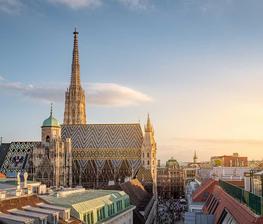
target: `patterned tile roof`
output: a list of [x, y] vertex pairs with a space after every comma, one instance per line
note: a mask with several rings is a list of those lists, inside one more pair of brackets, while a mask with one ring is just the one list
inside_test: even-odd
[[0, 147], [0, 168], [1, 168], [3, 163], [4, 163], [6, 156], [7, 155], [10, 144], [4, 143], [5, 144], [1, 144]]
[[11, 143], [10, 143], [5, 157], [2, 166], [0, 167], [0, 171], [6, 174], [6, 173], [15, 172], [15, 173], [23, 171], [26, 167], [28, 163], [28, 157], [29, 157], [31, 153], [33, 148], [42, 143], [40, 142], [13, 142]]
[[102, 148], [104, 149], [109, 148], [114, 149], [112, 148], [123, 149], [140, 149], [142, 145], [143, 139], [143, 135], [141, 127], [139, 123], [134, 124], [98, 124], [76, 125], [62, 125], [62, 137], [65, 141], [66, 138], [71, 138], [72, 144], [73, 149], [97, 149]]
[[146, 169], [142, 166], [141, 166], [136, 175], [136, 176], [141, 182], [146, 183], [152, 183], [153, 181], [151, 171], [150, 169]]

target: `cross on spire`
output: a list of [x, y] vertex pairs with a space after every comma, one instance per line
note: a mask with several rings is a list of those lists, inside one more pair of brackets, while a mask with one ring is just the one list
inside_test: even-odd
[[50, 116], [54, 115], [53, 114], [53, 103], [51, 103], [50, 112]]

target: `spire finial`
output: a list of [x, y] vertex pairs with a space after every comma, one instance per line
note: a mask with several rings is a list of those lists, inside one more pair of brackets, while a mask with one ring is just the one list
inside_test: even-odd
[[194, 153], [193, 162], [196, 163], [198, 158], [197, 155], [196, 150], [194, 150]]
[[78, 34], [77, 30], [77, 26], [76, 28], [75, 26], [73, 34]]
[[53, 114], [53, 103], [51, 103], [50, 114], [51, 117]]

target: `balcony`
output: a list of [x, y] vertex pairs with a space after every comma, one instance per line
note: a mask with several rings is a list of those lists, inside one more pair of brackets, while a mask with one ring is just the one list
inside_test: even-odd
[[255, 213], [256, 214], [262, 216], [263, 214], [263, 198], [245, 190], [241, 188], [226, 182], [221, 180], [219, 180], [219, 185], [223, 190], [241, 203], [244, 204], [249, 207], [249, 209]]

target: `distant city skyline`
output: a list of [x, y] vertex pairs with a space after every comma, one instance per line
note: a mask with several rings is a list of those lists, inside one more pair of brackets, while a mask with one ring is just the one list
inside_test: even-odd
[[154, 127], [158, 145], [158, 158], [163, 162], [173, 156], [179, 161], [191, 161], [196, 149], [199, 161], [207, 160], [214, 155], [237, 153], [247, 156], [251, 159], [263, 159], [263, 94], [262, 90], [263, 76], [263, 37], [262, 16], [263, 2], [259, 0], [251, 2], [244, 0], [211, 0], [163, 0], [49, 0], [43, 1], [1, 0], [0, 5], [0, 103], [0, 134], [5, 142], [14, 141], [39, 140], [42, 121], [49, 116], [50, 103], [54, 101], [54, 114], [62, 124], [64, 107], [64, 94], [69, 84], [74, 26], [79, 32], [80, 63], [82, 84], [86, 91], [87, 123], [139, 122], [144, 125], [149, 111]]

